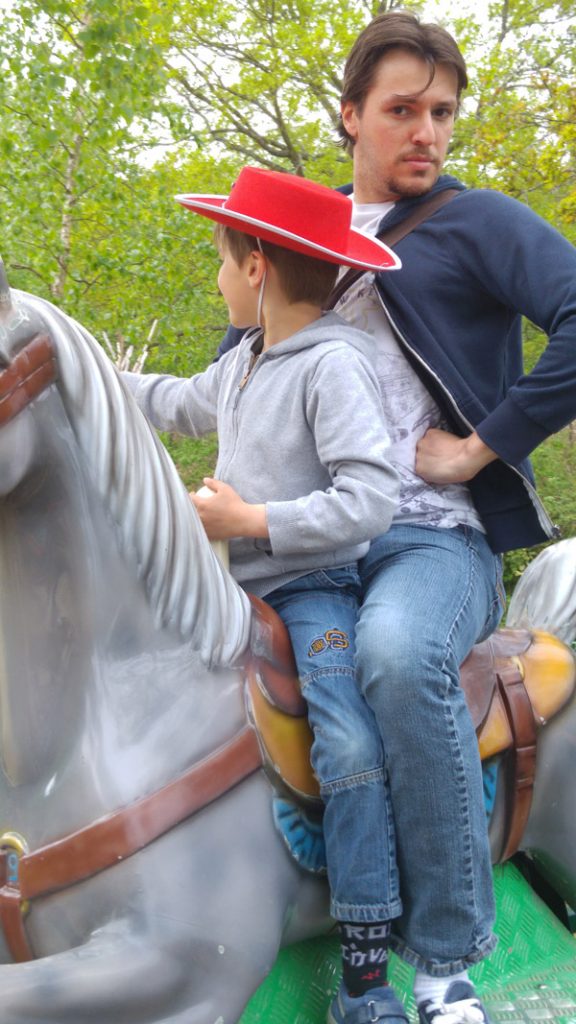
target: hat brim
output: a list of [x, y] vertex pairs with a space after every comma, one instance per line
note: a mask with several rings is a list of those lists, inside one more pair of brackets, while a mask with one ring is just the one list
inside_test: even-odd
[[218, 195], [177, 194], [174, 198], [184, 207], [237, 230], [242, 230], [266, 241], [283, 246], [306, 255], [315, 256], [328, 262], [374, 271], [391, 270], [400, 269], [402, 265], [399, 257], [383, 243], [361, 231], [351, 228], [348, 237], [348, 247], [346, 253], [341, 253], [312, 242], [293, 233], [260, 220], [224, 208], [224, 204], [229, 197]]

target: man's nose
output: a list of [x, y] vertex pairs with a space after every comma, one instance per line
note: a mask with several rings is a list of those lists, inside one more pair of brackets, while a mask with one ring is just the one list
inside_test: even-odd
[[423, 111], [417, 119], [413, 132], [413, 141], [418, 144], [427, 146], [431, 145], [435, 142], [436, 136], [434, 120], [430, 111]]

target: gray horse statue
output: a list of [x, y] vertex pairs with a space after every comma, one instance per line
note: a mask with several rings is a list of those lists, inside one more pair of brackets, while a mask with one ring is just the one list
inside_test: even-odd
[[[0, 963], [0, 1018], [4, 1024], [89, 1024], [236, 1024], [248, 999], [271, 968], [281, 945], [326, 932], [330, 925], [325, 881], [298, 861], [278, 823], [278, 806], [301, 806], [312, 821], [319, 799], [304, 756], [310, 744], [301, 727], [302, 704], [291, 680], [288, 655], [260, 604], [250, 601], [219, 564], [170, 459], [125, 390], [102, 349], [82, 327], [45, 301], [0, 284]], [[525, 830], [531, 842], [565, 865], [576, 884], [573, 787], [565, 782], [576, 767], [576, 702], [570, 703], [539, 736], [545, 764]], [[575, 679], [570, 650], [559, 643], [561, 671], [567, 700]], [[507, 798], [496, 800], [496, 846], [504, 842]], [[556, 784], [563, 794], [556, 822], [545, 791]], [[517, 669], [531, 641], [512, 657]]]
[[[537, 766], [531, 810], [520, 844], [522, 850], [527, 852], [549, 884], [572, 908], [576, 907], [576, 801], [574, 791], [574, 774], [576, 767], [576, 700], [571, 700], [565, 707], [539, 735]], [[574, 647], [576, 642], [576, 538], [567, 538], [543, 549], [526, 568], [511, 597], [507, 617], [507, 626], [514, 629], [528, 628], [552, 631], [561, 640]], [[500, 827], [495, 817], [493, 824], [493, 834]]]

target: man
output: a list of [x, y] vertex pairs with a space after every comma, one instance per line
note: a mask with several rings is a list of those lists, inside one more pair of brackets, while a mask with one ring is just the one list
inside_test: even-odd
[[[535, 493], [527, 456], [543, 439], [576, 417], [576, 250], [521, 203], [493, 191], [473, 191], [441, 173], [466, 77], [465, 63], [453, 38], [439, 26], [422, 24], [410, 14], [393, 12], [376, 17], [358, 37], [345, 67], [340, 131], [353, 155], [353, 176], [354, 226], [373, 233], [397, 226], [443, 191], [454, 190], [446, 204], [425, 216], [395, 247], [403, 265], [397, 273], [365, 275], [351, 284], [336, 306], [341, 315], [374, 336], [378, 378], [392, 443], [391, 460], [401, 477], [400, 509], [389, 531], [373, 542], [360, 567], [364, 595], [357, 630], [359, 688], [373, 715], [373, 731], [359, 724], [357, 746], [341, 753], [340, 771], [322, 791], [326, 803], [356, 793], [358, 809], [344, 827], [340, 869], [330, 874], [333, 913], [342, 926], [343, 982], [327, 1016], [330, 1024], [406, 1023], [405, 1011], [385, 982], [387, 945], [416, 968], [414, 991], [421, 1024], [483, 1024], [487, 1016], [468, 978], [467, 969], [494, 949], [492, 878], [477, 743], [459, 681], [459, 667], [472, 646], [496, 627], [503, 605], [499, 552], [544, 541], [555, 531]], [[523, 375], [520, 318], [523, 313], [550, 336], [546, 351], [531, 374]]]

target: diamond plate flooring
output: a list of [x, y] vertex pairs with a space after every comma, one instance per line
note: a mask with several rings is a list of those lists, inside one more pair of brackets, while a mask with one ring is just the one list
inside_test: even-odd
[[[550, 1022], [561, 1024], [576, 1024], [576, 940], [536, 895], [520, 873], [511, 863], [495, 869], [494, 878], [497, 909], [496, 932], [500, 941], [493, 955], [471, 970], [470, 974], [485, 1003], [494, 1024], [536, 1024]], [[327, 1006], [339, 980], [338, 942], [335, 937], [325, 937], [296, 945], [282, 951], [272, 972], [251, 1000], [239, 1024], [324, 1024]], [[399, 996], [403, 997], [410, 1017], [414, 1020], [415, 1010], [411, 996], [413, 970], [393, 956], [390, 971], [390, 979]]]

